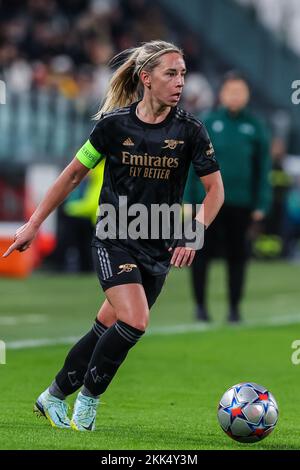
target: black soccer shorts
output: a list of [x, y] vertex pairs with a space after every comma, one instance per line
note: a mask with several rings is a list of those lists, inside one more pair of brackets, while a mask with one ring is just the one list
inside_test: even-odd
[[124, 284], [137, 283], [143, 285], [148, 303], [149, 309], [152, 307], [161, 291], [166, 278], [167, 274], [153, 275], [146, 271], [140, 263], [128, 252], [124, 249], [110, 243], [99, 243], [98, 246], [92, 246], [92, 254], [95, 267], [99, 281], [104, 291], [111, 287]]

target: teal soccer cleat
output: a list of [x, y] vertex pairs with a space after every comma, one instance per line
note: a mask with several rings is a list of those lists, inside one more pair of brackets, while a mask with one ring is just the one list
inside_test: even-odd
[[71, 426], [73, 430], [80, 431], [94, 431], [97, 411], [97, 407], [99, 403], [99, 399], [94, 398], [86, 396], [79, 392], [74, 407], [73, 415], [71, 421]]
[[66, 428], [70, 429], [70, 421], [67, 415], [68, 410], [68, 406], [66, 402], [55, 397], [49, 393], [48, 388], [39, 396], [34, 406], [34, 411], [37, 416], [43, 416], [47, 418], [50, 422], [53, 427], [62, 428]]

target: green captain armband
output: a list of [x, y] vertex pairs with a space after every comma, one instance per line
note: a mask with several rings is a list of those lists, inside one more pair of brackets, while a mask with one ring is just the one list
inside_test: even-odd
[[90, 169], [94, 168], [104, 157], [101, 153], [96, 150], [89, 140], [87, 140], [83, 146], [79, 149], [76, 155], [76, 158], [85, 166]]

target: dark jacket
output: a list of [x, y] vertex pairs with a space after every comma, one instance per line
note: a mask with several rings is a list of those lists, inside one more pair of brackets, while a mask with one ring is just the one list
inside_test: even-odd
[[[267, 214], [271, 204], [271, 186], [269, 180], [269, 175], [271, 164], [271, 159], [269, 153], [269, 140], [266, 130], [259, 120], [247, 111], [243, 110], [236, 115], [231, 114], [226, 108], [219, 108], [205, 116], [203, 120], [206, 126], [215, 150], [215, 154], [221, 169], [225, 192], [225, 204], [233, 206], [244, 207], [254, 210], [259, 209]], [[191, 168], [185, 189], [185, 202], [196, 203], [202, 202], [205, 194], [199, 179]]]

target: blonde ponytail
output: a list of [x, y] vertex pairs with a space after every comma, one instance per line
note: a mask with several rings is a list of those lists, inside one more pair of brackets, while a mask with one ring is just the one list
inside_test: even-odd
[[98, 120], [103, 113], [112, 111], [117, 108], [127, 106], [138, 100], [142, 95], [142, 84], [139, 77], [143, 68], [150, 72], [159, 64], [159, 60], [162, 55], [168, 52], [176, 52], [182, 55], [184, 54], [177, 46], [167, 42], [158, 40], [148, 42], [138, 47], [126, 50], [114, 57], [110, 62], [115, 64], [119, 58], [126, 54], [127, 58], [123, 64], [117, 68], [110, 80], [108, 90], [103, 104], [93, 118]]

